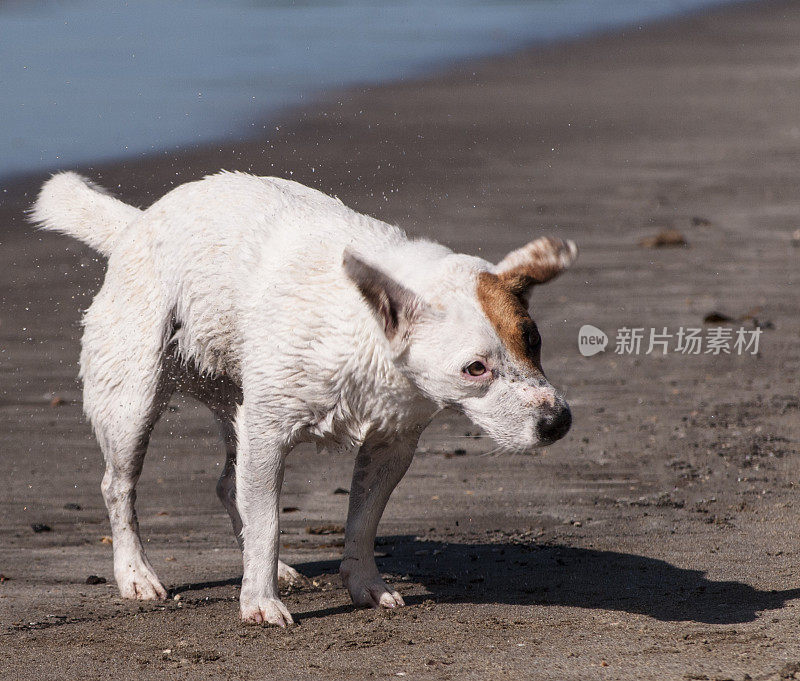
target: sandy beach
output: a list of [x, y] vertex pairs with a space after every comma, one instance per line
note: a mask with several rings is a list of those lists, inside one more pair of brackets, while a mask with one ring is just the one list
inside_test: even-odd
[[[336, 576], [346, 507], [352, 460], [301, 449], [289, 459], [282, 503], [282, 557], [310, 579], [283, 596], [299, 625], [287, 631], [240, 625], [237, 602], [242, 563], [225, 513], [213, 490], [225, 456], [210, 414], [190, 400], [177, 397], [155, 430], [138, 493], [139, 516], [150, 559], [174, 598], [157, 604], [122, 601], [113, 583], [109, 526], [100, 492], [102, 457], [83, 415], [77, 374], [81, 315], [102, 283], [103, 263], [91, 250], [68, 238], [34, 232], [23, 219], [43, 176], [19, 178], [0, 192], [0, 641], [0, 679], [355, 679], [399, 677], [441, 679], [780, 679], [800, 677], [800, 318], [800, 249], [791, 242], [800, 221], [800, 5], [769, 0], [451, 67], [430, 77], [324, 96], [313, 108], [291, 112], [265, 128], [263, 139], [80, 169], [125, 200], [145, 207], [172, 187], [221, 168], [288, 177], [338, 196], [351, 207], [491, 261], [541, 233], [576, 239], [582, 254], [573, 269], [533, 295], [532, 308], [544, 340], [542, 362], [551, 382], [567, 391], [575, 425], [564, 440], [532, 455], [503, 455], [461, 416], [443, 413], [428, 429], [412, 467], [390, 502], [379, 530], [378, 564], [409, 605], [393, 612], [355, 610]], [[761, 330], [759, 353], [681, 354], [614, 352], [619, 329], [712, 329], [704, 320], [712, 311], [729, 316], [723, 327]], [[578, 330], [586, 323], [602, 329], [610, 338], [607, 352], [584, 358], [577, 349]], [[687, 241], [683, 247], [647, 248], [639, 242], [671, 228]]]

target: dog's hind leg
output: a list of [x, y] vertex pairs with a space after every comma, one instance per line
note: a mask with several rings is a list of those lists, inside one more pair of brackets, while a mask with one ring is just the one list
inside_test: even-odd
[[[243, 545], [242, 534], [242, 523], [236, 503], [236, 481], [235, 477], [236, 449], [236, 440], [235, 429], [232, 421], [219, 414], [215, 414], [226, 451], [226, 460], [224, 468], [217, 484], [216, 491], [219, 498], [229, 515], [236, 538], [241, 550]], [[306, 578], [296, 570], [279, 559], [278, 564], [278, 581], [285, 584], [295, 584], [305, 582]]]
[[243, 545], [242, 534], [242, 523], [236, 503], [235, 463], [236, 459], [236, 444], [235, 431], [232, 421], [217, 416], [218, 427], [225, 446], [226, 454], [225, 465], [217, 483], [216, 490], [217, 495], [229, 515], [235, 537], [240, 549]]
[[379, 573], [374, 558], [374, 544], [377, 527], [391, 493], [402, 478], [411, 463], [421, 431], [398, 434], [392, 443], [366, 441], [361, 447], [356, 458], [351, 487], [345, 537], [345, 546], [340, 571], [343, 582], [356, 606], [392, 608], [405, 605], [402, 596], [384, 582]]
[[108, 511], [113, 538], [114, 574], [120, 593], [124, 598], [143, 599], [165, 598], [168, 594], [157, 577], [143, 549], [135, 506], [135, 487], [140, 475], [151, 431], [167, 402], [174, 386], [165, 361], [164, 349], [170, 316], [160, 297], [144, 288], [148, 282], [145, 271], [134, 282], [131, 273], [110, 270], [103, 288], [86, 314], [81, 361], [81, 373], [84, 384], [84, 409], [92, 424], [105, 458], [106, 469], [101, 488]]

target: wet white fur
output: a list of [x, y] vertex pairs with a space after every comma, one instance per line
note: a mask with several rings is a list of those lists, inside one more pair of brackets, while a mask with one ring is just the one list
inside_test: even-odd
[[[388, 497], [410, 463], [418, 437], [436, 411], [445, 406], [459, 407], [507, 448], [522, 449], [538, 444], [535, 424], [540, 407], [561, 398], [541, 376], [530, 376], [508, 353], [476, 300], [476, 276], [494, 265], [427, 241], [410, 241], [400, 229], [347, 209], [340, 201], [291, 181], [226, 172], [177, 187], [144, 212], [123, 204], [72, 172], [53, 177], [44, 187], [31, 216], [43, 227], [71, 234], [109, 256], [105, 282], [85, 316], [81, 366], [85, 408], [107, 460], [103, 488], [113, 531], [115, 575], [123, 597], [161, 598], [167, 595], [143, 551], [133, 504], [149, 433], [174, 388], [183, 388], [205, 401], [217, 416], [230, 458], [218, 488], [243, 546], [244, 573], [240, 613], [245, 620], [285, 625], [293, 620], [278, 597], [277, 577], [298, 578], [293, 570], [278, 561], [278, 504], [285, 456], [300, 441], [354, 451], [356, 459], [341, 574], [356, 604], [395, 607], [403, 599], [380, 578], [372, 556], [375, 531]], [[415, 296], [407, 334], [389, 341], [378, 317], [342, 269], [345, 248], [387, 274]], [[465, 379], [463, 367], [480, 357], [496, 370], [493, 380], [478, 382]]]

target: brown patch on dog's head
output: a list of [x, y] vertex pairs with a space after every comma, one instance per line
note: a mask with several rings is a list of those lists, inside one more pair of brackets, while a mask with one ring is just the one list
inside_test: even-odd
[[478, 277], [477, 297], [485, 313], [503, 343], [514, 357], [530, 369], [542, 374], [540, 362], [541, 341], [536, 325], [527, 312], [527, 296], [531, 287], [551, 280], [572, 264], [577, 256], [577, 248], [574, 242], [543, 236], [511, 252], [495, 267], [493, 272], [481, 272]]
[[535, 324], [529, 315], [523, 300], [502, 277], [488, 272], [481, 272], [478, 277], [477, 288], [477, 296], [483, 310], [504, 345], [515, 358], [528, 368], [539, 373], [543, 373], [540, 363], [540, 355], [541, 341]]

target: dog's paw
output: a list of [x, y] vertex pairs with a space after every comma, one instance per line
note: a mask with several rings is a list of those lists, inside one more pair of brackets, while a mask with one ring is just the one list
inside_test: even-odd
[[151, 568], [141, 561], [127, 563], [123, 569], [115, 570], [115, 578], [122, 598], [141, 600], [162, 600], [167, 598], [167, 592]]
[[261, 624], [270, 624], [282, 627], [295, 624], [288, 610], [280, 600], [273, 598], [263, 598], [250, 603], [240, 602], [240, 613], [242, 621], [250, 623]]
[[292, 567], [280, 561], [278, 563], [278, 580], [280, 584], [287, 585], [299, 585], [308, 583], [309, 579], [300, 573]]
[[344, 578], [345, 585], [351, 596], [353, 603], [359, 607], [382, 608], [391, 609], [404, 606], [404, 601], [400, 594], [387, 585], [377, 574], [363, 577], [352, 573]]

